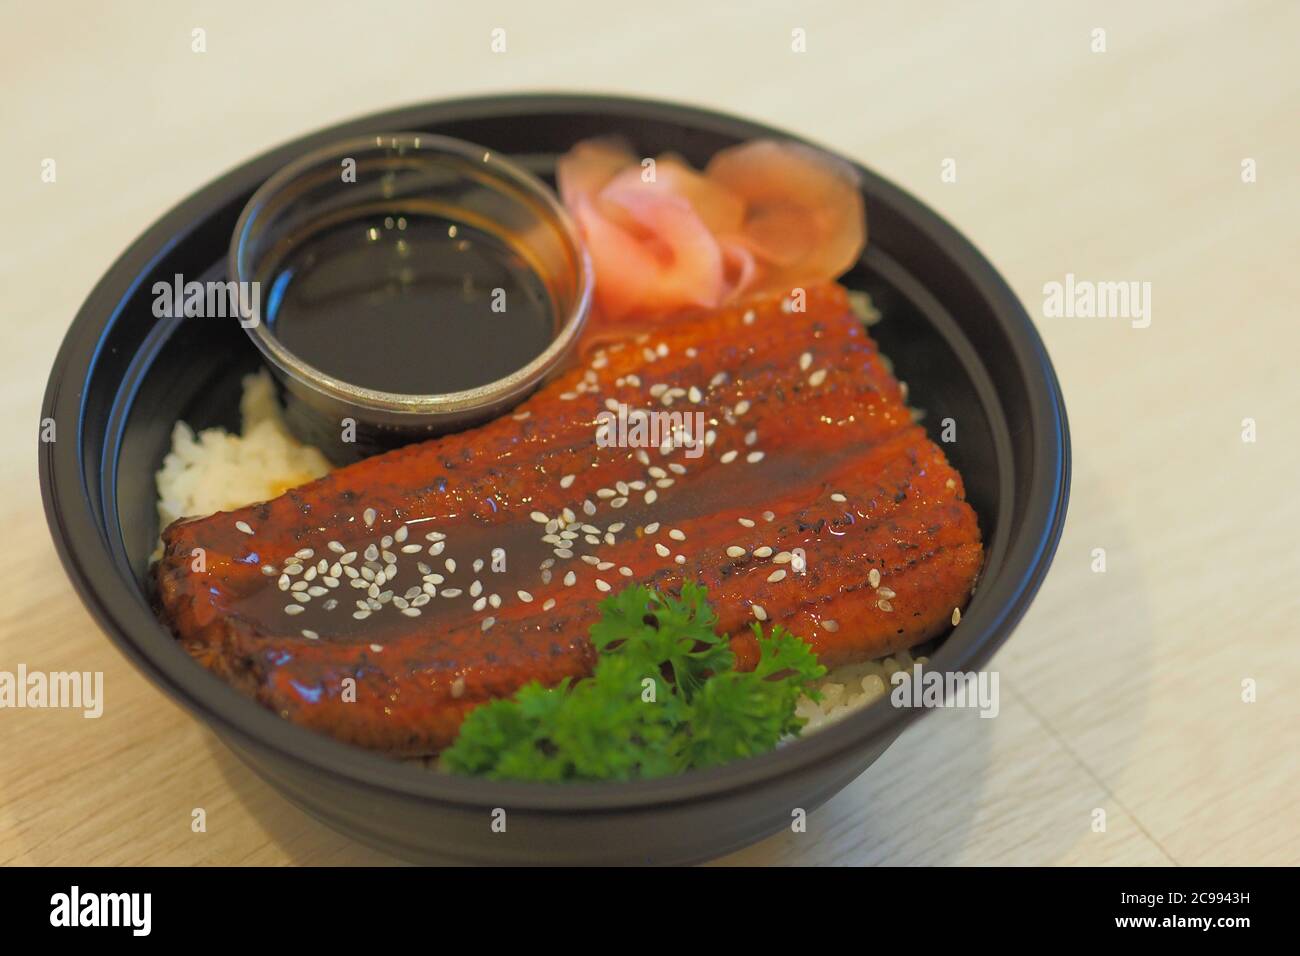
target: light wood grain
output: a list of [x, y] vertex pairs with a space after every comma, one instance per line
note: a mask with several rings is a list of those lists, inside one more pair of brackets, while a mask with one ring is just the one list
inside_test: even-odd
[[[777, 837], [720, 862], [751, 864], [984, 863], [1300, 863], [1299, 685], [1300, 515], [1297, 220], [1300, 215], [1300, 72], [1294, 56], [1300, 9], [1295, 3], [817, 5], [806, 12], [662, 2], [650, 5], [522, 4], [515, 8], [418, 3], [379, 12], [354, 4], [165, 4], [0, 8], [0, 173], [6, 233], [0, 245], [0, 448], [0, 668], [103, 670], [108, 701], [99, 721], [60, 711], [0, 711], [0, 863], [372, 863], [386, 860], [309, 820], [246, 770], [196, 722], [138, 676], [99, 633], [62, 574], [44, 525], [35, 478], [35, 431], [45, 378], [70, 316], [115, 256], [165, 209], [228, 168], [281, 141], [346, 117], [424, 99], [522, 88], [625, 92], [705, 104], [785, 126], [860, 159], [930, 202], [985, 250], [1036, 316], [1048, 281], [1079, 278], [1152, 283], [1152, 326], [1136, 330], [1121, 319], [1039, 319], [1067, 397], [1076, 458], [1070, 516], [1056, 564], [1031, 612], [994, 663], [1003, 681], [1000, 717], [941, 711], [918, 723], [867, 773], [810, 819], [808, 833]], [[507, 29], [507, 53], [489, 53], [489, 30]], [[189, 832], [194, 807], [208, 811], [208, 833]], [[190, 52], [192, 28], [207, 30], [207, 53]], [[42, 159], [57, 159], [57, 183], [40, 182]], [[794, 27], [807, 30], [808, 53], [790, 52]], [[1258, 702], [1241, 702], [1242, 679], [1258, 681]], [[1091, 30], [1106, 29], [1107, 52], [1090, 52]], [[1242, 159], [1258, 162], [1258, 182], [1241, 182]], [[1258, 442], [1240, 441], [1245, 417], [1258, 421]], [[943, 159], [957, 160], [957, 183], [940, 181]], [[1107, 572], [1091, 571], [1092, 549], [1106, 548]], [[1108, 812], [1104, 834], [1090, 827], [1096, 808]]]

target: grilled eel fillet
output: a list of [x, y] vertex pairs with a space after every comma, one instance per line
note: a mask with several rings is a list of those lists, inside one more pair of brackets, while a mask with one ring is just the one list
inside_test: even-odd
[[[451, 744], [467, 711], [535, 680], [548, 684], [590, 673], [596, 656], [585, 635], [606, 593], [636, 582], [671, 591], [689, 574], [705, 585], [742, 668], [754, 667], [758, 650], [749, 626], [756, 618], [783, 625], [810, 642], [827, 667], [882, 656], [940, 634], [970, 595], [983, 559], [979, 530], [959, 476], [912, 418], [896, 382], [837, 284], [809, 289], [804, 313], [776, 297], [665, 322], [647, 336], [602, 348], [509, 414], [485, 426], [369, 458], [262, 504], [170, 525], [156, 575], [161, 614], [197, 661], [286, 719], [362, 746], [402, 756], [432, 754]], [[613, 412], [620, 406], [682, 414], [681, 446], [607, 447], [621, 433]], [[203, 548], [205, 570], [195, 571], [195, 548]]]

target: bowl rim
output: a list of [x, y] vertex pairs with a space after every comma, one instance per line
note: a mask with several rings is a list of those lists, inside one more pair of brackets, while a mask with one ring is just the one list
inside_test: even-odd
[[449, 157], [467, 169], [479, 166], [544, 210], [569, 249], [573, 269], [573, 301], [544, 351], [507, 375], [473, 388], [441, 393], [401, 393], [363, 387], [333, 376], [302, 358], [274, 335], [265, 316], [245, 329], [267, 363], [304, 386], [347, 405], [371, 411], [390, 412], [421, 420], [436, 420], [499, 405], [538, 385], [555, 367], [575, 344], [587, 321], [594, 295], [594, 268], [575, 221], [552, 190], [538, 178], [496, 150], [458, 138], [396, 129], [323, 143], [281, 167], [261, 184], [244, 205], [232, 234], [226, 258], [228, 275], [238, 281], [254, 281], [245, 261], [247, 233], [283, 190], [328, 161], [402, 150], [430, 158]]
[[[116, 564], [96, 512], [83, 461], [83, 385], [125, 300], [181, 238], [196, 229], [205, 209], [238, 189], [253, 192], [275, 169], [321, 144], [380, 129], [402, 129], [474, 119], [560, 113], [612, 115], [699, 127], [738, 137], [771, 136], [808, 142], [805, 138], [751, 120], [692, 105], [643, 98], [559, 92], [477, 96], [421, 103], [360, 117], [303, 135], [254, 157], [188, 196], [155, 222], [124, 251], [95, 286], [76, 315], [57, 354], [42, 405], [42, 418], [76, 421], [76, 438], [38, 444], [38, 460], [44, 507], [57, 552], [80, 598], [105, 632], [137, 669], [222, 736], [236, 738], [240, 746], [384, 795], [462, 807], [577, 814], [699, 802], [806, 771], [888, 735], [895, 736], [924, 711], [871, 705], [789, 746], [719, 767], [649, 780], [561, 785], [507, 781], [436, 773], [358, 748], [283, 720], [195, 664], [173, 640], [174, 654], [150, 654], [132, 637], [142, 629], [164, 630], [139, 592], [138, 582], [127, 580]], [[953, 226], [916, 198], [859, 163], [847, 159], [863, 177], [863, 188], [886, 202], [945, 251], [1001, 320], [1027, 393], [1030, 470], [1037, 477], [1026, 493], [1022, 533], [1011, 539], [994, 579], [980, 582], [979, 602], [962, 619], [960, 658], [945, 663], [971, 671], [983, 666], [1022, 617], [1048, 570], [1064, 525], [1070, 484], [1070, 444], [1062, 392], [1042, 341], [1021, 303], [989, 261]]]

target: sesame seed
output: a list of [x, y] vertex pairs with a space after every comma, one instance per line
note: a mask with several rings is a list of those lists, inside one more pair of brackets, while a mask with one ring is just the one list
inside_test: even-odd
[[743, 322], [745, 325], [749, 325], [753, 324], [756, 318], [756, 312], [752, 309], [748, 309], [743, 316]]
[[680, 554], [674, 555], [674, 562], [679, 565], [684, 565], [686, 561], [685, 555]]
[[281, 574], [277, 582], [279, 590], [284, 591], [289, 590], [290, 584], [290, 577], [286, 574]]
[[354, 563], [358, 555], [356, 551], [350, 551], [340, 557], [340, 563], [345, 566]]
[[595, 515], [597, 509], [594, 503], [588, 499], [584, 500], [583, 507], [584, 514], [590, 516]]
[[821, 621], [822, 628], [833, 633], [839, 630], [839, 625], [837, 621], [830, 619]]
[[295, 552], [295, 557], [304, 560], [304, 561], [310, 559], [314, 556], [314, 551], [308, 547]]
[[480, 581], [476, 580], [470, 585], [469, 592], [470, 596], [475, 597], [479, 596], [482, 592], [483, 589]]
[[576, 575], [574, 571], [570, 570], [564, 577], [563, 582], [565, 586], [570, 587], [576, 583]]
[[720, 371], [713, 376], [709, 383], [710, 387], [717, 387], [725, 383], [728, 378], [728, 373], [724, 371]]
[[244, 534], [253, 535], [254, 531], [248, 523], [242, 520], [236, 522], [235, 527]]
[[829, 371], [825, 369], [819, 369], [811, 374], [808, 378], [808, 384], [813, 387], [819, 387], [825, 380]]
[[896, 597], [896, 593], [893, 589], [886, 587], [880, 587], [877, 592], [879, 597], [885, 599], [891, 599]]
[[408, 544], [401, 547], [402, 553], [409, 554], [418, 553], [423, 550], [422, 546], [418, 544]]
[[876, 588], [880, 586], [881, 576], [879, 570], [875, 568], [872, 568], [869, 573], [868, 579], [871, 587]]
[[748, 454], [746, 460], [749, 463], [758, 463], [765, 457], [765, 453], [761, 451], [755, 451]]
[[742, 400], [735, 405], [733, 411], [734, 414], [739, 417], [747, 413], [751, 407], [750, 402], [746, 400]]
[[747, 528], [752, 528], [755, 526], [755, 522], [750, 519], [741, 517], [743, 518], [738, 518], [738, 522], [743, 526]]
[[461, 588], [449, 588], [443, 590], [441, 593], [442, 597], [449, 599], [459, 597], [463, 593]]
[[372, 527], [377, 517], [377, 511], [373, 508], [367, 508], [363, 514], [363, 520], [367, 527]]
[[444, 565], [448, 573], [455, 573], [457, 565], [454, 559], [450, 558], [445, 560]]
[[657, 554], [662, 557], [667, 557], [671, 554], [670, 549], [665, 546], [661, 543], [656, 542], [654, 547]]
[[425, 539], [431, 542], [440, 542], [445, 540], [446, 536], [444, 533], [435, 531], [425, 535]]
[[744, 437], [744, 441], [747, 446], [752, 446], [758, 441], [758, 434], [756, 429], [751, 429]]
[[746, 549], [742, 547], [733, 545], [726, 549], [726, 554], [730, 557], [735, 558], [740, 557], [746, 554]]
[[595, 582], [597, 589], [603, 592], [608, 592], [612, 589], [608, 583], [601, 579], [596, 579]]
[[760, 621], [767, 621], [767, 613], [763, 606], [756, 604], [752, 605], [751, 610], [755, 618]]
[[631, 568], [626, 566], [623, 566], [618, 569], [620, 574], [626, 577], [632, 577], [634, 573]]
[[892, 611], [892, 606], [888, 600], [881, 599], [877, 602], [877, 606], [881, 611], [888, 612]]
[[495, 593], [488, 595], [488, 604], [495, 609], [500, 608], [502, 602], [500, 596]]
[[835, 493], [831, 495], [831, 499], [836, 502], [842, 503], [847, 501], [846, 496], [840, 493]]
[[534, 511], [529, 515], [533, 521], [542, 524], [546, 524], [550, 519], [543, 513], [539, 511]]
[[644, 500], [647, 505], [654, 503], [658, 496], [656, 491], [652, 489], [646, 492], [644, 496]]
[[548, 598], [542, 606], [543, 611], [548, 611], [556, 606], [556, 599], [552, 598]]
[[686, 537], [685, 533], [679, 529], [673, 529], [669, 530], [668, 535], [671, 539], [679, 541], [684, 541]]
[[473, 602], [472, 609], [476, 612], [482, 611], [487, 605], [487, 596], [482, 596]]
[[364, 620], [369, 617], [372, 612], [367, 609], [365, 610], [360, 610], [353, 612], [352, 617], [357, 620]]
[[775, 513], [769, 510], [763, 512], [761, 516], [766, 522], [771, 522], [775, 519]]
[[531, 603], [534, 599], [531, 593], [524, 590], [518, 590], [517, 595], [520, 600], [525, 603]]
[[309, 629], [302, 629], [301, 634], [306, 638], [312, 640], [319, 640], [319, 635], [316, 631]]
[[486, 632], [495, 624], [495, 617], [486, 617], [481, 624], [481, 631]]
[[659, 522], [652, 522], [644, 527], [644, 534], [653, 534], [658, 532], [660, 526]]
[[703, 397], [702, 393], [699, 388], [695, 386], [691, 386], [688, 392], [688, 398], [693, 403], [699, 403]]
[[766, 578], [769, 583], [775, 583], [785, 579], [787, 572], [783, 567], [774, 571]]
[[804, 352], [801, 356], [799, 362], [800, 371], [807, 371], [811, 366], [813, 359], [811, 352]]
[[738, 450], [731, 450], [721, 455], [720, 458], [721, 463], [725, 464], [730, 463], [735, 460], [738, 455]]
[[773, 553], [773, 549], [768, 546], [762, 546], [754, 550], [754, 556], [761, 558], [767, 558]]
[[291, 615], [295, 615], [303, 612], [306, 609], [300, 604], [292, 604], [284, 607], [284, 613]]
[[960, 622], [961, 618], [961, 612], [959, 607], [955, 607], [952, 614], [951, 621], [953, 626], [957, 626]]
[[331, 540], [326, 544], [329, 550], [337, 554], [343, 554], [346, 550], [344, 546], [339, 542], [335, 540]]
[[563, 476], [560, 480], [560, 487], [567, 489], [573, 484], [576, 476], [572, 474]]
[[570, 559], [574, 556], [574, 552], [572, 550], [565, 548], [555, 548], [552, 552], [558, 557], [564, 559]]

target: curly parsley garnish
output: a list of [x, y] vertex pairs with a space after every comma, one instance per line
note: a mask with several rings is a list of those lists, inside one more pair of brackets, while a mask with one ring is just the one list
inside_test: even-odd
[[534, 681], [510, 699], [496, 700], [475, 708], [465, 719], [455, 744], [443, 754], [444, 766], [453, 771], [496, 778], [547, 781], [623, 780], [659, 776], [725, 763], [772, 749], [782, 737], [799, 733], [804, 722], [794, 714], [796, 703], [826, 672], [807, 643], [777, 625], [766, 636], [757, 622], [752, 625], [761, 655], [754, 671], [737, 672], [728, 639], [716, 633], [716, 618], [704, 587], [688, 581], [677, 598], [636, 584], [601, 602], [602, 616], [589, 633], [600, 656], [592, 676], [547, 689]]

